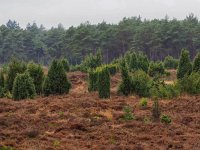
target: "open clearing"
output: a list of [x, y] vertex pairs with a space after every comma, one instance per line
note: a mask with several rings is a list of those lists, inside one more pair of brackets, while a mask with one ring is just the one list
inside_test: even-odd
[[[99, 149], [103, 150], [107, 149], [116, 150], [133, 150], [149, 150], [147, 149], [158, 150], [177, 149], [184, 150], [200, 150], [200, 96], [184, 96], [171, 100], [162, 100], [160, 104], [163, 115], [164, 114], [170, 115], [172, 119], [172, 123], [168, 125], [160, 123], [151, 122], [151, 109], [153, 104], [151, 100], [148, 101], [148, 107], [142, 110], [139, 105], [139, 98], [132, 96], [128, 97], [117, 95], [116, 88], [120, 80], [120, 75], [118, 74], [112, 77], [111, 84], [112, 89], [110, 100], [100, 100], [97, 93], [88, 93], [87, 91], [86, 74], [78, 72], [74, 73], [69, 73], [69, 78], [71, 81], [73, 86], [69, 94], [61, 96], [53, 96], [22, 101], [17, 102], [12, 100], [4, 99], [0, 99], [0, 145], [10, 146], [17, 150], [62, 150]], [[128, 105], [131, 106], [136, 119], [132, 121], [125, 121], [122, 119], [123, 113], [123, 107]]]

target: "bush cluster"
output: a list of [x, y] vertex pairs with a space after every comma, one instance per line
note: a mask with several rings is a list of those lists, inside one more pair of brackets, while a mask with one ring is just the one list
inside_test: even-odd
[[0, 98], [4, 97], [5, 87], [5, 81], [3, 72], [0, 72]]
[[161, 122], [166, 124], [170, 124], [172, 121], [170, 117], [171, 116], [166, 115], [162, 115], [160, 119], [161, 119]]
[[89, 68], [90, 69], [95, 69], [100, 66], [102, 65], [102, 56], [100, 51], [98, 51], [95, 55], [91, 54], [90, 54], [87, 56], [86, 56], [81, 65], [81, 71], [87, 72]]
[[46, 78], [45, 79], [43, 87], [43, 91], [46, 96], [50, 95], [51, 93], [52, 95], [68, 93], [71, 86], [71, 84], [68, 79], [65, 72], [63, 65], [60, 61], [56, 60], [53, 60], [53, 61], [48, 72], [48, 74]]
[[35, 89], [37, 94], [41, 94], [42, 92], [42, 87], [44, 79], [44, 72], [42, 67], [41, 66], [41, 65], [33, 63], [34, 62], [32, 62], [28, 64], [27, 69], [28, 72], [30, 76], [33, 80], [34, 86], [35, 84]]
[[165, 56], [164, 63], [164, 67], [167, 69], [177, 69], [178, 65], [178, 60], [173, 58], [172, 56], [167, 56], [166, 58]]
[[7, 75], [6, 86], [6, 90], [10, 91], [11, 92], [12, 92], [13, 84], [16, 77], [18, 73], [24, 73], [26, 71], [27, 67], [25, 63], [15, 59], [13, 59], [9, 64], [8, 74]]
[[147, 57], [147, 56], [141, 53], [129, 52], [127, 52], [124, 57], [124, 58], [126, 62], [127, 67], [131, 73], [132, 72], [133, 72], [137, 70], [142, 70], [146, 72], [147, 74], [149, 65], [149, 61]]
[[151, 62], [149, 68], [148, 73], [151, 77], [163, 75], [165, 72], [165, 70], [162, 62]]
[[195, 58], [194, 60], [193, 67], [193, 72], [199, 72], [200, 74], [200, 53], [198, 53]]

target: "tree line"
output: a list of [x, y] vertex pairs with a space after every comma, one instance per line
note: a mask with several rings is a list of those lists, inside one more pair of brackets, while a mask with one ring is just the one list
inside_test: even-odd
[[14, 57], [26, 61], [33, 61], [40, 64], [47, 65], [54, 59], [67, 58], [72, 65], [80, 64], [83, 59], [90, 53], [95, 53], [99, 50], [101, 51], [104, 59], [103, 61], [107, 63], [111, 62], [114, 58], [118, 58], [130, 50], [145, 53], [150, 60], [162, 60], [169, 55], [175, 58], [179, 57], [183, 48], [188, 49], [192, 59], [200, 49], [200, 23], [197, 17], [190, 13], [184, 20], [170, 19], [167, 16], [163, 19], [159, 19], [147, 20], [140, 17], [123, 18], [118, 24], [111, 24], [104, 22], [97, 24], [90, 24], [89, 22], [83, 23], [76, 27], [72, 26], [66, 29], [60, 24], [56, 27], [52, 27], [51, 29], [47, 29], [42, 25], [39, 26], [35, 23], [27, 25], [25, 29], [21, 28], [17, 22], [9, 20], [5, 25], [0, 25], [0, 63], [7, 63]]

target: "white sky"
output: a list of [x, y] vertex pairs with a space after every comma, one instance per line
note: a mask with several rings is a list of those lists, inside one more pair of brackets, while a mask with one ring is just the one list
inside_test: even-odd
[[109, 23], [116, 23], [120, 21], [124, 17], [139, 16], [139, 15], [143, 18], [151, 19], [158, 18], [164, 18], [166, 14], [171, 18], [183, 19], [190, 13], [194, 13], [198, 18], [200, 14], [200, 0], [0, 0], [0, 24], [4, 24], [10, 19], [15, 20], [19, 23], [21, 27], [25, 27], [29, 21], [31, 23], [35, 21], [38, 25], [42, 24], [49, 29], [52, 26], [56, 26], [60, 23], [62, 23], [64, 27], [75, 26], [79, 25], [81, 23], [88, 21], [92, 23], [99, 23], [103, 21], [103, 20]]

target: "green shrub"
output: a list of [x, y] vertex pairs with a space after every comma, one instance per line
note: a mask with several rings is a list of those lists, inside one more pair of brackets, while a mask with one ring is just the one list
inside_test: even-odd
[[146, 55], [145, 55], [141, 53], [140, 52], [137, 56], [137, 66], [138, 70], [142, 70], [147, 73], [148, 71], [149, 65], [149, 61]]
[[152, 77], [162, 75], [165, 73], [165, 70], [162, 62], [151, 62], [149, 68], [148, 74]]
[[86, 56], [81, 65], [81, 69], [82, 69], [81, 71], [87, 72], [89, 68], [90, 69], [95, 69], [100, 66], [101, 66], [102, 62], [102, 56], [100, 51], [98, 51], [95, 55], [91, 54], [90, 54], [87, 56]]
[[195, 72], [193, 72], [193, 73], [187, 76], [184, 76], [183, 78], [178, 81], [178, 85], [179, 85], [182, 92], [186, 92], [190, 94], [200, 94], [200, 74]]
[[70, 71], [72, 72], [79, 71], [83, 71], [81, 69], [81, 65], [71, 65], [70, 67]]
[[69, 72], [70, 70], [70, 66], [68, 60], [63, 58], [62, 60], [61, 58], [61, 63], [62, 63], [64, 68], [66, 72]]
[[115, 75], [117, 72], [117, 65], [111, 64], [107, 65], [106, 66], [110, 74], [111, 75]]
[[118, 91], [119, 92], [127, 96], [131, 93], [132, 89], [131, 91], [132, 87], [132, 81], [130, 76], [126, 65], [125, 61], [124, 59], [121, 63], [121, 68], [120, 66], [121, 70], [121, 74], [122, 80], [119, 86]]
[[44, 73], [43, 69], [40, 65], [33, 63], [29, 63], [27, 68], [27, 72], [28, 71], [30, 76], [33, 80], [33, 82], [35, 86], [36, 92], [37, 94], [41, 94], [42, 92], [42, 86], [44, 78]]
[[147, 102], [148, 104], [147, 100], [149, 99], [145, 98], [142, 98], [139, 103], [140, 106], [143, 107], [147, 107]]
[[110, 75], [108, 70], [107, 67], [101, 67], [103, 68], [99, 68], [97, 69], [98, 75], [98, 86], [99, 98], [110, 98]]
[[159, 120], [160, 116], [161, 113], [158, 99], [155, 99], [153, 104], [152, 113], [153, 120], [155, 121]]
[[4, 97], [5, 87], [5, 81], [3, 73], [4, 72], [0, 72], [0, 98], [3, 98]]
[[11, 92], [12, 92], [13, 85], [15, 78], [16, 77], [18, 73], [24, 73], [26, 69], [27, 68], [25, 63], [18, 60], [13, 59], [9, 64], [8, 72], [7, 76], [6, 85], [6, 89]]
[[194, 60], [193, 67], [193, 72], [199, 72], [200, 74], [200, 53], [198, 53], [195, 58]]
[[0, 146], [0, 150], [14, 150], [12, 147], [4, 146]]
[[160, 118], [162, 123], [170, 124], [172, 122], [170, 116], [166, 115], [162, 115], [161, 118]]
[[[153, 97], [165, 99], [171, 99], [180, 95], [180, 89], [178, 85], [176, 84], [165, 84], [164, 81], [159, 81], [159, 80], [157, 81], [153, 81], [153, 86], [152, 86], [150, 91], [151, 95], [151, 97]], [[156, 82], [158, 83], [155, 83]]]
[[47, 96], [51, 94], [53, 95], [60, 94], [68, 93], [70, 88], [71, 88], [71, 84], [68, 79], [65, 72], [64, 68], [61, 62], [57, 60], [53, 60], [53, 61], [48, 72], [48, 74], [45, 80], [43, 90], [44, 94]]
[[150, 90], [152, 82], [149, 76], [143, 71], [139, 70], [140, 71], [136, 71], [133, 75], [132, 78], [132, 82], [131, 89], [132, 93], [134, 93], [140, 96], [146, 97], [150, 95]]
[[192, 65], [190, 61], [189, 51], [185, 50], [184, 51], [183, 49], [181, 54], [179, 63], [177, 73], [177, 79], [181, 79], [186, 75], [190, 75], [192, 71]]
[[89, 71], [88, 80], [88, 90], [89, 92], [93, 91], [97, 91], [98, 89], [98, 72], [95, 70], [89, 70], [88, 73]]
[[17, 75], [14, 81], [13, 89], [12, 92], [13, 90], [12, 96], [13, 94], [13, 99], [15, 100], [19, 100], [29, 98], [33, 99], [34, 98], [36, 94], [35, 87], [33, 81], [33, 80], [27, 72], [22, 74], [17, 74]]
[[172, 56], [169, 56], [165, 57], [164, 63], [164, 67], [167, 69], [176, 69], [178, 66], [178, 60], [173, 58]]
[[127, 121], [129, 121], [135, 119], [135, 118], [132, 112], [132, 108], [130, 106], [126, 106], [123, 108], [124, 114], [123, 119]]

